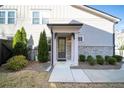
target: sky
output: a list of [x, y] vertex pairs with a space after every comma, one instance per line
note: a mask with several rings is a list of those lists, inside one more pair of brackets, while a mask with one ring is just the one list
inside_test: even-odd
[[116, 25], [116, 29], [119, 31], [121, 31], [123, 29], [124, 31], [124, 5], [89, 5], [92, 7], [99, 10], [107, 13], [112, 15], [121, 19], [121, 21]]

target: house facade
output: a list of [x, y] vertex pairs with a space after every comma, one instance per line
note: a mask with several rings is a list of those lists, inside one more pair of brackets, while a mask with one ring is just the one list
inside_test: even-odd
[[99, 55], [105, 56], [106, 55], [113, 55], [114, 53], [114, 45], [115, 47], [114, 38], [114, 26], [121, 20], [111, 15], [110, 15], [94, 9], [88, 6], [76, 5], [67, 6], [67, 5], [63, 6], [57, 5], [53, 5], [29, 6], [20, 6], [4, 5], [0, 7], [0, 38], [4, 38], [9, 39], [14, 36], [17, 30], [23, 26], [26, 30], [28, 39], [29, 39], [28, 46], [32, 48], [31, 55], [32, 60], [37, 59], [37, 48], [41, 31], [45, 30], [46, 32], [47, 37], [51, 38], [51, 60], [53, 65], [54, 65], [58, 62], [64, 61], [65, 62], [70, 61], [72, 66], [73, 65], [78, 65], [78, 58], [79, 54], [82, 54], [87, 56], [90, 55], [94, 56]]

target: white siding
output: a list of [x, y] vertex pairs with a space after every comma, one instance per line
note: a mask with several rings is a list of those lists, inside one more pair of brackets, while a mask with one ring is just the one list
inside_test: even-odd
[[113, 40], [112, 34], [113, 32], [113, 23], [103, 18], [90, 13], [85, 10], [81, 10], [71, 6], [35, 6], [13, 6], [9, 5], [11, 6], [4, 6], [0, 7], [0, 9], [16, 9], [17, 13], [17, 17], [16, 21], [17, 23], [13, 25], [8, 24], [6, 25], [0, 25], [0, 35], [2, 31], [3, 32], [7, 35], [13, 35], [16, 33], [17, 29], [21, 28], [23, 25], [25, 29], [26, 29], [28, 38], [32, 35], [34, 40], [34, 46], [37, 46], [38, 44], [40, 32], [44, 29], [46, 30], [47, 36], [51, 36], [51, 34], [49, 28], [45, 25], [33, 25], [31, 19], [32, 21], [32, 15], [31, 17], [32, 10], [43, 10], [41, 11], [49, 10], [49, 14], [47, 11], [46, 15], [44, 12], [43, 16], [45, 16], [49, 17], [50, 21], [50, 23], [68, 23], [75, 22], [82, 23], [84, 24], [80, 30], [80, 33], [83, 33], [85, 37], [84, 40], [84, 42], [80, 43], [80, 45], [91, 46], [113, 46], [112, 40]]

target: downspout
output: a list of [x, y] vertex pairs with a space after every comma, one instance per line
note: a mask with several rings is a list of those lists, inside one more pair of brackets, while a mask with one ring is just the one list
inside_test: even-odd
[[52, 69], [54, 65], [53, 64], [53, 38], [54, 40], [53, 35], [52, 27], [51, 26], [51, 30], [52, 38], [52, 50], [51, 48], [52, 52], [51, 54], [52, 56]]
[[113, 55], [115, 55], [115, 25], [119, 22], [115, 22], [113, 26]]
[[0, 38], [0, 67], [2, 63], [2, 57], [1, 59], [2, 53], [2, 51], [1, 53], [2, 49], [1, 46], [2, 48], [1, 44], [2, 40]]

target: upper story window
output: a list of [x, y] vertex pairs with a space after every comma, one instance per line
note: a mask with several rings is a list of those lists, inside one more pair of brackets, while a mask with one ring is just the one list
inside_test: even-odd
[[50, 10], [33, 10], [32, 13], [32, 24], [47, 24], [49, 21], [50, 14]]
[[5, 24], [5, 11], [0, 11], [0, 24]]
[[47, 18], [42, 18], [42, 24], [46, 24], [49, 23], [49, 19]]
[[16, 12], [13, 10], [0, 10], [0, 24], [15, 24], [16, 16]]
[[8, 24], [14, 24], [15, 22], [15, 12], [13, 11], [9, 11], [8, 14]]
[[32, 12], [32, 23], [35, 24], [40, 24], [40, 13], [38, 12]]

